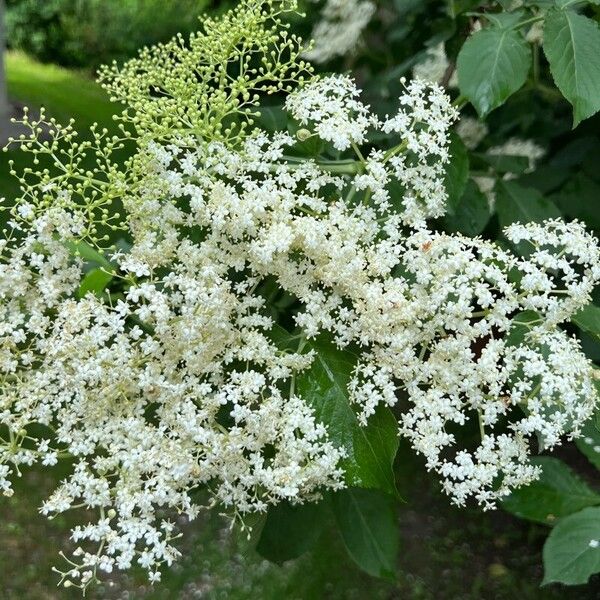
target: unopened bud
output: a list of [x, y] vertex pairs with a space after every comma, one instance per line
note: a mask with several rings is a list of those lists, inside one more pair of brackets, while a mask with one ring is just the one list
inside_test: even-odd
[[298, 140], [302, 142], [307, 140], [308, 139], [312, 136], [312, 134], [309, 130], [302, 128], [304, 129], [300, 129], [296, 132], [296, 136]]

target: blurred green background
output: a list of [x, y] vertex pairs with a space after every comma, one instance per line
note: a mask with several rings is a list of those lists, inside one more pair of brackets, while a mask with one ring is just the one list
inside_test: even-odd
[[[118, 574], [90, 594], [92, 598], [130, 598], [333, 599], [513, 599], [596, 598], [593, 585], [585, 588], [538, 587], [541, 580], [541, 548], [546, 532], [542, 527], [519, 521], [504, 513], [452, 508], [429, 479], [420, 461], [404, 450], [398, 456], [399, 490], [412, 490], [399, 514], [402, 548], [396, 582], [379, 581], [360, 573], [349, 561], [332, 527], [311, 553], [280, 566], [262, 561], [245, 535], [231, 529], [227, 520], [216, 513], [203, 515], [197, 522], [183, 525], [185, 535], [181, 543], [183, 558], [153, 589], [146, 584], [142, 573]], [[129, 57], [141, 46], [166, 40], [179, 31], [185, 33], [195, 29], [198, 15], [207, 9], [220, 10], [205, 0], [7, 0], [6, 24], [10, 50], [5, 57], [9, 97], [16, 113], [24, 105], [46, 108], [49, 115], [63, 121], [73, 117], [82, 131], [94, 122], [111, 128], [115, 108], [91, 76], [100, 64]], [[57, 588], [52, 566], [59, 561], [58, 552], [68, 547], [68, 530], [82, 515], [70, 515], [50, 521], [38, 514], [39, 505], [61, 476], [33, 469], [17, 483], [17, 493], [10, 499], [0, 498], [0, 599], [40, 600], [79, 597], [79, 592]], [[27, 162], [13, 150], [0, 155], [0, 196], [9, 199], [18, 194], [18, 186], [8, 172], [8, 161], [13, 158], [19, 171]]]

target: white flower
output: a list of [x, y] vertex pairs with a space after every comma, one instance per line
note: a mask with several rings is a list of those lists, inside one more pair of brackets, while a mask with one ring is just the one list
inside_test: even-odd
[[[444, 43], [442, 42], [426, 50], [423, 60], [413, 67], [413, 78], [420, 79], [432, 83], [441, 84], [448, 70], [450, 64], [446, 55]], [[458, 86], [458, 79], [456, 70], [453, 70], [448, 82], [448, 87], [452, 88]]]
[[468, 149], [474, 150], [487, 135], [488, 133], [488, 126], [483, 122], [474, 118], [466, 116], [467, 117], [461, 117], [456, 126], [456, 131]]
[[363, 31], [370, 21], [375, 11], [375, 4], [368, 0], [327, 0], [321, 12], [320, 19], [315, 26], [312, 33], [313, 45], [304, 52], [304, 58], [319, 63], [324, 63], [338, 56], [345, 56], [355, 48]]
[[363, 144], [367, 130], [377, 120], [369, 112], [368, 108], [358, 99], [359, 91], [350, 77], [342, 75], [332, 75], [313, 82], [287, 97], [285, 105], [287, 109], [300, 124], [313, 126], [316, 132], [323, 140], [332, 142], [333, 146], [339, 150], [347, 150], [351, 144]]
[[[488, 509], [515, 488], [540, 476], [529, 457], [539, 441], [552, 448], [566, 436], [576, 436], [597, 405], [593, 368], [575, 340], [557, 327], [587, 303], [600, 275], [598, 242], [578, 223], [513, 224], [506, 231], [507, 239], [530, 250], [519, 256], [488, 241], [431, 232], [426, 220], [445, 211], [444, 166], [448, 159], [448, 134], [457, 114], [440, 86], [419, 81], [407, 83], [396, 112], [380, 122], [360, 100], [353, 80], [338, 75], [310, 82], [290, 96], [285, 104], [297, 120], [339, 150], [357, 154], [341, 163], [291, 160], [286, 151], [295, 141], [287, 134], [250, 133], [239, 145], [184, 137], [141, 149], [150, 170], [140, 175], [141, 196], [122, 196], [132, 247], [110, 255], [115, 272], [115, 294], [78, 296], [85, 265], [67, 249], [85, 236], [86, 224], [78, 207], [54, 206], [22, 215], [22, 237], [8, 237], [0, 249], [0, 425], [11, 433], [0, 446], [0, 491], [12, 495], [10, 478], [35, 461], [51, 467], [62, 454], [75, 457], [73, 469], [44, 503], [40, 511], [50, 516], [83, 505], [98, 516], [72, 530], [72, 540], [82, 545], [64, 575], [72, 584], [85, 586], [102, 572], [142, 565], [152, 582], [178, 558], [175, 526], [162, 518], [164, 510], [194, 519], [201, 508], [194, 491], [205, 486], [212, 500], [240, 518], [283, 501], [307, 503], [343, 486], [345, 449], [337, 446], [313, 410], [313, 398], [299, 394], [295, 378], [315, 360], [315, 352], [302, 352], [307, 339], [326, 333], [341, 348], [351, 345], [359, 355], [347, 390], [364, 425], [380, 405], [395, 406], [404, 397], [398, 430], [438, 475], [445, 491], [460, 505], [473, 498]], [[281, 342], [274, 296], [295, 306], [288, 316], [298, 329], [292, 348]], [[397, 146], [363, 154], [360, 148], [371, 127], [395, 135]], [[479, 441], [464, 447], [453, 431], [474, 425], [481, 431]], [[43, 425], [37, 444], [28, 440], [33, 424]]]

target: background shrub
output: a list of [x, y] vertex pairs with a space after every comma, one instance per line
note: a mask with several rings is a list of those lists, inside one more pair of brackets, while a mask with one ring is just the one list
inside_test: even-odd
[[136, 54], [138, 49], [144, 46], [167, 40], [180, 31], [184, 34], [197, 29], [199, 16], [207, 6], [209, 0], [96, 0], [7, 0], [7, 34], [10, 47], [23, 50], [43, 61], [95, 70], [100, 64], [124, 60]]

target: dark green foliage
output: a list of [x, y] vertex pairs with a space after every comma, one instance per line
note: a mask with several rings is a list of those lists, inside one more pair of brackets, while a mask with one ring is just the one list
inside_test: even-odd
[[8, 0], [7, 15], [7, 28], [9, 44], [13, 47], [21, 49], [44, 61], [94, 70], [102, 64], [124, 60], [135, 55], [141, 47], [168, 40], [177, 33], [185, 34], [198, 28], [198, 19], [208, 4], [205, 0], [88, 0]]

